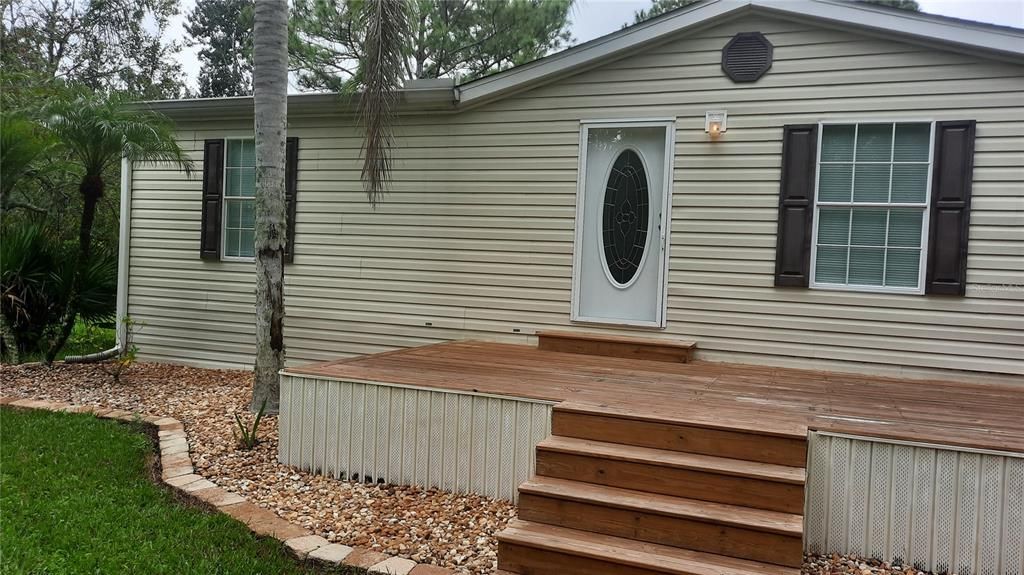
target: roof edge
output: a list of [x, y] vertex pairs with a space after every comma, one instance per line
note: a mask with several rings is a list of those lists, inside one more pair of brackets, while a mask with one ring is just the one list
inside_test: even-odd
[[[138, 104], [152, 111], [161, 113], [173, 119], [197, 119], [220, 118], [236, 119], [252, 117], [254, 113], [253, 96], [235, 96], [231, 97], [144, 101]], [[451, 111], [455, 109], [456, 97], [454, 86], [449, 81], [446, 85], [430, 84], [413, 84], [399, 90], [400, 112], [431, 111]], [[311, 116], [338, 113], [355, 113], [360, 94], [333, 93], [311, 93], [289, 94], [288, 99], [288, 111], [290, 116]]]
[[[400, 90], [400, 112], [452, 112], [490, 101], [594, 67], [612, 57], [622, 57], [681, 32], [697, 30], [746, 13], [759, 12], [778, 17], [816, 22], [835, 27], [851, 28], [877, 36], [889, 35], [902, 40], [929, 46], [938, 46], [1024, 65], [1024, 29], [992, 25], [953, 18], [840, 0], [705, 0], [537, 60], [457, 86], [451, 79], [412, 81]], [[175, 119], [237, 118], [253, 117], [252, 96], [151, 101], [141, 104]], [[288, 103], [290, 116], [308, 116], [355, 112], [360, 94], [341, 93], [289, 94]]]
[[904, 40], [923, 44], [947, 46], [1017, 63], [1024, 63], [1024, 30], [923, 13], [839, 0], [708, 0], [660, 16], [641, 24], [635, 25], [530, 63], [472, 81], [456, 88], [460, 106], [499, 98], [509, 93], [540, 85], [547, 81], [590, 68], [612, 56], [624, 56], [670, 35], [711, 25], [727, 17], [749, 11], [758, 11], [778, 17], [807, 20], [855, 28], [869, 33], [890, 35]]
[[620, 55], [637, 50], [668, 35], [708, 23], [749, 8], [751, 0], [707, 0], [707, 1], [672, 11], [642, 23], [634, 25], [529, 63], [471, 81], [456, 88], [460, 105], [496, 98], [515, 90], [519, 90], [563, 75], [570, 70], [575, 71], [614, 55]]

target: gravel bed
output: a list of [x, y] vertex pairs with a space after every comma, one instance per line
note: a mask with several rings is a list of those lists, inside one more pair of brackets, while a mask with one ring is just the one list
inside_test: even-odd
[[800, 575], [932, 575], [931, 573], [919, 570], [911, 566], [894, 565], [872, 559], [867, 559], [851, 556], [834, 554], [830, 555], [811, 555], [805, 556], [805, 561]]
[[[277, 418], [268, 416], [260, 427], [261, 442], [253, 451], [236, 450], [233, 414], [239, 412], [247, 422], [252, 377], [248, 371], [202, 369], [176, 365], [139, 363], [117, 384], [97, 365], [3, 366], [0, 370], [0, 393], [22, 397], [67, 402], [82, 405], [98, 405], [173, 417], [184, 422], [197, 473], [267, 509], [334, 542], [371, 549], [453, 569], [459, 573], [486, 575], [495, 572], [497, 544], [494, 535], [516, 516], [513, 504], [476, 495], [462, 495], [407, 486], [371, 485], [314, 475], [277, 463]], [[893, 566], [882, 562], [838, 555], [806, 556], [801, 575], [930, 575], [910, 567]]]

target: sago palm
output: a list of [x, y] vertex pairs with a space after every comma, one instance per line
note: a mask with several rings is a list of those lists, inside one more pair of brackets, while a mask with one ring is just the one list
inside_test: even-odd
[[130, 105], [128, 101], [119, 97], [80, 96], [75, 98], [53, 102], [44, 108], [42, 120], [74, 163], [78, 164], [82, 172], [79, 188], [83, 203], [79, 232], [79, 251], [78, 268], [70, 288], [70, 296], [63, 320], [63, 328], [57, 342], [47, 355], [47, 361], [51, 362], [70, 334], [78, 313], [79, 301], [77, 285], [88, 268], [91, 251], [93, 225], [98, 203], [105, 193], [106, 184], [105, 179], [124, 157], [134, 162], [169, 162], [191, 174], [194, 164], [175, 140], [173, 126], [164, 116]]

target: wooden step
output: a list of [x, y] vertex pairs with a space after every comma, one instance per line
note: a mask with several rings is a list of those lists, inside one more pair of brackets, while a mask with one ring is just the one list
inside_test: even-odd
[[760, 429], [754, 425], [733, 425], [727, 421], [712, 423], [698, 422], [683, 416], [673, 417], [642, 415], [621, 408], [564, 402], [555, 406], [552, 417], [552, 434], [561, 436], [684, 452], [697, 453], [797, 467], [805, 467], [807, 450], [806, 429], [780, 430]]
[[695, 342], [648, 338], [616, 336], [582, 332], [542, 331], [537, 333], [538, 339], [538, 349], [550, 351], [668, 362], [687, 362], [691, 360], [696, 346]]
[[687, 498], [797, 514], [803, 513], [805, 471], [801, 468], [688, 453], [555, 436], [551, 436], [538, 444], [536, 451], [536, 475], [559, 478]]
[[676, 497], [547, 477], [536, 477], [519, 486], [518, 517], [524, 520], [733, 557], [796, 567], [802, 564], [802, 517], [797, 515]]
[[513, 520], [499, 535], [498, 569], [525, 575], [798, 575], [799, 570], [791, 568], [637, 541], [520, 520]]

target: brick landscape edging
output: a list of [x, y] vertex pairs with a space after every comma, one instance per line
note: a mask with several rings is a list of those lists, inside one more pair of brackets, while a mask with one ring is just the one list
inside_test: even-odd
[[369, 549], [332, 543], [302, 527], [281, 518], [271, 511], [249, 502], [239, 495], [221, 488], [196, 473], [191, 459], [184, 424], [177, 419], [101, 407], [74, 405], [68, 403], [0, 396], [0, 405], [8, 405], [21, 408], [73, 413], [91, 413], [98, 417], [123, 421], [141, 421], [157, 429], [160, 449], [161, 477], [164, 484], [187, 495], [203, 501], [246, 525], [253, 533], [278, 539], [299, 559], [317, 561], [334, 565], [342, 564], [365, 568], [371, 572], [392, 575], [453, 575], [453, 570], [426, 564], [418, 564], [409, 559], [388, 555]]

